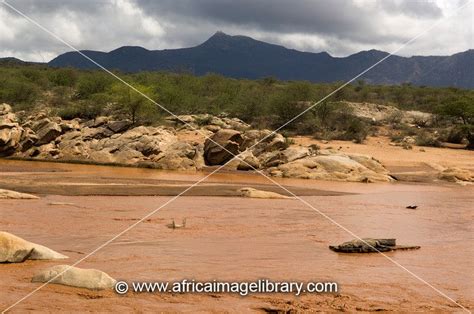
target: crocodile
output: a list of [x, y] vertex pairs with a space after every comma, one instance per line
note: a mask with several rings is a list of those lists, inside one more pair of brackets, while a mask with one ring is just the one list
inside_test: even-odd
[[420, 249], [420, 246], [410, 246], [396, 245], [396, 239], [379, 239], [367, 238], [365, 239], [356, 239], [351, 241], [345, 242], [339, 245], [335, 246], [329, 246], [330, 249], [336, 252], [349, 253], [363, 253], [386, 252], [398, 250], [413, 250]]

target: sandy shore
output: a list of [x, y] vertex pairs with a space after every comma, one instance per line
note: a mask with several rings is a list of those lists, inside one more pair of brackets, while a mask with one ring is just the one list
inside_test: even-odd
[[[14, 308], [13, 312], [37, 311], [54, 312], [88, 311], [239, 312], [264, 311], [374, 311], [378, 310], [460, 312], [459, 307], [381, 255], [340, 255], [329, 250], [327, 246], [349, 240], [353, 237], [298, 200], [259, 200], [236, 197], [232, 192], [235, 187], [252, 186], [272, 190], [263, 177], [222, 173], [211, 177], [198, 193], [179, 198], [77, 266], [103, 270], [115, 278], [130, 281], [172, 281], [180, 279], [246, 281], [262, 279], [301, 281], [336, 281], [341, 290], [336, 294], [294, 296], [283, 294], [252, 295], [245, 297], [228, 294], [129, 294], [120, 297], [111, 291], [93, 291], [50, 284]], [[454, 185], [402, 184], [365, 184], [281, 179], [281, 183], [293, 190], [316, 208], [361, 237], [395, 237], [400, 244], [420, 245], [422, 250], [386, 253], [388, 256], [425, 280], [463, 306], [472, 309], [473, 301], [472, 273], [474, 252], [472, 244], [474, 188]], [[52, 248], [71, 257], [66, 263], [74, 263], [119, 232], [169, 200], [171, 196], [139, 196], [138, 191], [148, 188], [153, 195], [170, 195], [205, 175], [201, 173], [161, 172], [157, 170], [13, 161], [0, 161], [0, 186], [14, 183], [26, 192], [34, 186], [42, 197], [38, 200], [0, 200], [1, 216], [1, 229]], [[38, 287], [30, 281], [34, 272], [62, 262], [29, 261], [23, 264], [0, 264], [0, 307], [5, 308]], [[76, 195], [83, 187], [94, 188], [97, 194], [113, 191], [112, 184], [121, 188], [115, 195]], [[165, 226], [173, 219], [187, 218], [188, 225], [185, 229], [171, 230]], [[404, 208], [409, 204], [416, 204], [420, 207], [415, 211]], [[55, 186], [61, 193], [48, 191], [48, 186]], [[128, 188], [133, 196], [120, 196]]]

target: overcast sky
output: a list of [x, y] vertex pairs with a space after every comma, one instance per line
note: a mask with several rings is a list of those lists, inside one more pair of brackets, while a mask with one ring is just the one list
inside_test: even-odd
[[[345, 56], [363, 50], [376, 49], [391, 52], [439, 20], [444, 19], [438, 26], [396, 54], [405, 56], [418, 55], [446, 55], [474, 48], [474, 3], [470, 3], [453, 15], [454, 10], [470, 0], [5, 0], [10, 4], [79, 49], [85, 49], [109, 51], [124, 45], [138, 45], [150, 49], [157, 49], [190, 47], [201, 43], [218, 30], [233, 35], [246, 35], [261, 40], [300, 50], [316, 52], [325, 51], [334, 56]], [[4, 5], [0, 3], [0, 57], [13, 56], [24, 60], [47, 61], [70, 49]]]

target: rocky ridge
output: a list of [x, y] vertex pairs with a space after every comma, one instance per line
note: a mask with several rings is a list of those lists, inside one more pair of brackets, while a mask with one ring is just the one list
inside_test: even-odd
[[[134, 126], [129, 120], [115, 120], [110, 117], [99, 117], [93, 120], [63, 120], [58, 117], [52, 117], [43, 112], [19, 119], [8, 104], [1, 104], [0, 109], [0, 156], [44, 160], [53, 160], [128, 165], [170, 170], [199, 170], [209, 166], [225, 165], [226, 169], [235, 170], [259, 170], [276, 177], [331, 180], [359, 182], [389, 182], [394, 180], [380, 162], [369, 156], [345, 153], [336, 150], [320, 149], [315, 145], [308, 146], [292, 145], [283, 135], [266, 130], [255, 130], [239, 119], [206, 115], [186, 115], [168, 118], [167, 126]], [[184, 139], [182, 135], [187, 132], [193, 132], [202, 135]], [[460, 178], [450, 175], [451, 180]], [[239, 159], [232, 157], [239, 154]]]

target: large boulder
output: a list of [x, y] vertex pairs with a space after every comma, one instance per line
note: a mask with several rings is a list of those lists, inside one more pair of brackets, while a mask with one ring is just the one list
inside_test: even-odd
[[453, 182], [474, 182], [474, 173], [472, 173], [468, 170], [454, 167], [449, 167], [439, 172], [439, 176], [438, 174], [439, 179], [446, 181]]
[[282, 135], [278, 133], [274, 133], [269, 130], [248, 130], [243, 135], [244, 140], [242, 145], [242, 149], [251, 149], [254, 155], [258, 157], [260, 154], [276, 151], [285, 149], [288, 145], [286, 139]]
[[34, 131], [29, 128], [25, 127], [21, 137], [21, 143], [20, 141], [21, 150], [22, 152], [26, 151], [32, 147], [33, 147], [36, 142], [38, 141], [38, 137]]
[[84, 141], [87, 141], [95, 139], [102, 139], [107, 138], [113, 135], [115, 133], [109, 129], [105, 127], [100, 127], [94, 128], [86, 127], [82, 129], [82, 136]]
[[30, 157], [40, 159], [48, 160], [61, 158], [62, 156], [60, 151], [54, 142], [49, 143], [38, 147], [33, 147], [26, 151], [22, 154], [20, 156]]
[[110, 122], [110, 118], [106, 116], [100, 116], [88, 121], [84, 123], [84, 126], [87, 127], [92, 128], [96, 128], [105, 125], [109, 120]]
[[314, 154], [314, 153], [309, 147], [299, 146], [293, 146], [281, 151], [276, 151], [264, 153], [259, 156], [262, 163], [267, 167], [273, 167], [300, 159], [301, 159]]
[[239, 131], [228, 129], [221, 129], [205, 141], [204, 148], [204, 160], [207, 165], [220, 165], [224, 164], [231, 159], [240, 152], [240, 145], [242, 144], [243, 140], [241, 133]]
[[22, 127], [17, 123], [2, 123], [0, 126], [0, 156], [8, 156], [13, 154], [20, 146], [20, 142], [24, 131]]
[[109, 121], [106, 125], [106, 127], [115, 133], [120, 133], [125, 131], [128, 129], [132, 126], [132, 122], [128, 120], [123, 120], [121, 121]]
[[13, 154], [20, 148], [21, 144], [22, 137], [24, 133], [24, 129], [19, 125], [16, 116], [12, 111], [11, 105], [6, 104], [1, 104], [0, 107], [0, 156], [8, 156]]
[[117, 281], [107, 274], [101, 271], [94, 269], [83, 269], [67, 265], [56, 265], [38, 273], [32, 278], [32, 282], [37, 282], [59, 284], [93, 290], [101, 290], [113, 288]]
[[62, 121], [59, 123], [62, 133], [64, 133], [76, 130], [80, 130], [81, 126], [80, 127], [79, 119], [75, 118], [77, 119], [75, 119], [68, 121]]
[[38, 141], [34, 144], [38, 146], [39, 146], [50, 143], [51, 142], [61, 135], [62, 131], [61, 127], [56, 123], [56, 122], [50, 121], [39, 128], [37, 132], [36, 133], [37, 138], [38, 136]]
[[258, 158], [253, 155], [251, 151], [245, 150], [247, 151], [245, 151], [239, 155], [238, 165], [237, 166], [237, 170], [242, 170], [246, 171], [251, 170], [255, 170], [260, 168], [260, 162]]
[[3, 103], [1, 104], [0, 105], [0, 115], [5, 115], [12, 112], [12, 108], [9, 104]]
[[273, 176], [293, 178], [314, 179], [359, 182], [389, 182], [394, 180], [389, 175], [387, 170], [377, 161], [371, 157], [360, 155], [353, 155], [345, 154], [329, 151], [321, 151], [320, 155], [306, 157], [272, 167], [268, 169], [268, 173]]
[[202, 151], [202, 145], [196, 145], [194, 146], [189, 143], [183, 142], [178, 142], [172, 144], [168, 146], [166, 150], [158, 155], [152, 158], [154, 168], [166, 170], [197, 170], [203, 168]]
[[68, 257], [41, 245], [30, 242], [23, 239], [7, 232], [0, 232], [0, 262], [18, 263], [24, 261], [28, 259], [33, 260], [49, 260], [64, 259]]

